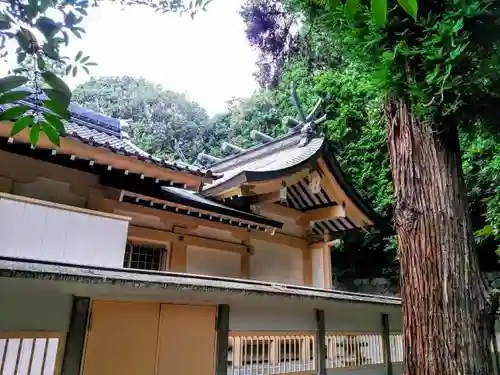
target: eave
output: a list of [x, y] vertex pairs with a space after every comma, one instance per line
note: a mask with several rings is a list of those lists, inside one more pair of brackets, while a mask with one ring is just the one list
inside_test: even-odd
[[[237, 197], [241, 199], [247, 199], [251, 202], [258, 202], [260, 197], [275, 197], [274, 200], [268, 198], [260, 200], [277, 204], [276, 196], [282, 186], [287, 186], [287, 208], [296, 210], [296, 215], [285, 215], [289, 217], [297, 216], [300, 212], [304, 214], [297, 223], [306, 226], [310, 226], [313, 236], [318, 237], [334, 234], [335, 235], [361, 229], [366, 230], [377, 229], [387, 231], [388, 227], [387, 221], [370, 208], [347, 180], [334, 156], [334, 151], [330, 142], [321, 137], [321, 142], [316, 143], [313, 150], [304, 158], [300, 158], [295, 164], [293, 159], [280, 162], [285, 166], [281, 169], [256, 171], [244, 169], [251, 169], [253, 164], [247, 161], [240, 172], [204, 190], [203, 195], [216, 197], [224, 202]], [[312, 171], [317, 171], [321, 178], [321, 190], [316, 194], [311, 194], [308, 185], [308, 179]], [[278, 151], [276, 158], [287, 154], [287, 148]], [[270, 153], [264, 154], [262, 146], [259, 150], [263, 156], [269, 158]]]
[[[184, 186], [194, 189], [198, 189], [200, 184], [212, 181], [212, 179], [187, 173], [183, 171], [162, 167], [144, 160], [140, 160], [136, 157], [128, 156], [125, 153], [111, 150], [108, 146], [103, 146], [96, 142], [93, 143], [87, 139], [85, 143], [80, 140], [70, 137], [60, 137], [60, 147], [58, 147], [48, 140], [45, 134], [41, 134], [40, 139], [35, 148], [53, 151], [59, 154], [71, 155], [78, 158], [106, 165], [116, 169], [123, 169], [133, 173], [146, 176], [164, 181], [171, 181], [178, 186]], [[29, 136], [29, 129], [25, 129], [21, 132], [10, 138], [12, 122], [8, 121], [0, 121], [0, 137], [5, 140], [9, 140], [10, 143], [22, 143], [30, 145]]]
[[[178, 213], [190, 216], [195, 213], [201, 219], [213, 220], [221, 223], [265, 231], [269, 228], [281, 228], [281, 223], [261, 216], [233, 209], [217, 203], [212, 203], [208, 201], [197, 201], [194, 197], [190, 198], [169, 192], [168, 187], [185, 188], [184, 184], [169, 180], [164, 180], [148, 176], [125, 169], [120, 169], [93, 160], [80, 157], [74, 154], [62, 153], [52, 145], [45, 139], [41, 138], [40, 142], [43, 147], [34, 147], [22, 140], [4, 137], [0, 136], [0, 150], [81, 171], [99, 176], [99, 180], [102, 185], [116, 189], [131, 192], [148, 198], [148, 206], [155, 206], [151, 202], [158, 201], [162, 203], [156, 206], [168, 206], [168, 210], [175, 211], [176, 207], [170, 208], [174, 204], [181, 204], [186, 209], [177, 210]], [[61, 146], [67, 140], [61, 139]], [[199, 211], [204, 211], [203, 216]], [[167, 191], [163, 188], [167, 186]], [[135, 198], [133, 203], [137, 203]]]

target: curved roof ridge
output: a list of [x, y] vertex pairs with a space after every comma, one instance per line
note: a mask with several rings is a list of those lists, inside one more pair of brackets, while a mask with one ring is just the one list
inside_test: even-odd
[[[247, 163], [256, 158], [273, 151], [277, 151], [288, 146], [287, 140], [291, 140], [295, 141], [295, 138], [299, 138], [301, 137], [300, 133], [288, 133], [272, 141], [256, 145], [247, 149], [244, 151], [237, 154], [231, 155], [214, 164], [210, 165], [210, 168], [213, 172], [220, 173], [234, 166], [239, 163]], [[275, 145], [275, 147], [271, 146]]]

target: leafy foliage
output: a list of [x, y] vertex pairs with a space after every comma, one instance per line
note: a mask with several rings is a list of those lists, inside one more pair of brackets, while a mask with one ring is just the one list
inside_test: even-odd
[[[497, 37], [484, 31], [496, 29], [495, 8], [490, 2], [480, 2], [467, 6], [454, 2], [456, 9], [444, 15], [429, 16], [429, 5], [420, 1], [419, 14], [428, 14], [427, 19], [418, 18], [418, 25], [399, 10], [391, 6], [385, 32], [381, 33], [378, 25], [374, 22], [369, 8], [361, 2], [354, 17], [339, 7], [325, 8], [299, 0], [288, 2], [293, 12], [304, 16], [302, 26], [304, 38], [298, 51], [290, 56], [282, 68], [282, 81], [273, 92], [282, 115], [292, 115], [293, 109], [288, 97], [288, 88], [291, 81], [296, 82], [300, 97], [310, 105], [319, 97], [325, 98], [324, 111], [328, 114], [324, 130], [327, 136], [336, 143], [336, 155], [349, 179], [377, 211], [383, 214], [392, 215], [392, 184], [388, 166], [388, 159], [382, 109], [382, 103], [387, 96], [409, 95], [420, 116], [437, 125], [449, 122], [460, 125], [464, 167], [469, 193], [470, 211], [482, 268], [490, 270], [499, 268], [494, 252], [499, 246], [500, 197], [497, 184], [499, 170], [498, 149], [498, 137], [489, 131], [497, 124], [493, 120], [496, 107], [495, 88], [497, 73], [493, 72], [498, 56], [494, 41]], [[333, 254], [333, 264], [342, 268], [343, 277], [363, 277], [399, 274], [395, 238], [378, 235], [351, 234], [342, 238], [342, 243]], [[471, 42], [472, 30], [482, 34], [479, 51], [468, 51]], [[409, 64], [415, 64], [417, 73], [406, 76], [399, 67], [408, 58]], [[475, 19], [471, 9], [476, 9], [479, 19]], [[419, 31], [418, 39], [410, 33]]]
[[88, 108], [110, 116], [128, 121], [130, 125], [130, 136], [135, 143], [149, 153], [169, 160], [180, 159], [185, 162], [195, 163], [199, 152], [205, 152], [215, 156], [225, 156], [220, 149], [223, 141], [235, 143], [243, 147], [250, 147], [255, 143], [250, 138], [251, 130], [258, 129], [274, 137], [286, 131], [281, 124], [281, 118], [272, 94], [264, 92], [257, 93], [248, 99], [234, 99], [230, 104], [227, 112], [218, 114], [211, 118], [199, 104], [192, 101], [185, 95], [162, 89], [161, 87], [145, 80], [128, 77], [105, 77], [97, 79], [92, 79], [74, 90], [74, 101]]

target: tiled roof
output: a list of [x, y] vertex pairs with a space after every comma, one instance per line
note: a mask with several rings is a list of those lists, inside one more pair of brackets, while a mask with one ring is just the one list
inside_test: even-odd
[[[171, 162], [154, 157], [131, 143], [125, 130], [125, 122], [92, 111], [75, 104], [71, 104], [69, 108], [70, 116], [69, 120], [65, 125], [66, 133], [65, 137], [77, 140], [80, 142], [94, 146], [108, 149], [112, 152], [130, 157], [149, 163], [173, 170], [183, 172], [202, 177], [207, 177], [213, 179], [217, 178], [211, 171], [202, 169], [179, 162]], [[37, 106], [34, 98], [30, 96], [22, 103], [33, 107]], [[0, 106], [0, 112], [4, 109]]]
[[261, 146], [255, 147], [235, 156], [225, 159], [218, 163], [211, 165], [211, 169], [214, 173], [223, 175], [223, 177], [206, 186], [205, 191], [208, 191], [232, 179], [241, 174], [272, 174], [273, 172], [284, 171], [306, 163], [320, 153], [322, 147], [325, 141], [325, 137], [318, 137], [311, 139], [308, 143], [303, 146], [298, 145], [302, 138], [301, 133], [295, 133], [281, 138]]
[[137, 146], [133, 145], [126, 137], [116, 135], [111, 132], [97, 128], [90, 123], [84, 124], [72, 117], [65, 125], [66, 133], [65, 137], [78, 140], [83, 143], [90, 145], [108, 149], [113, 152], [119, 154], [135, 158], [142, 161], [155, 164], [172, 170], [184, 172], [203, 177], [216, 178], [210, 170], [205, 170], [179, 162], [171, 162], [154, 157], [142, 150]]

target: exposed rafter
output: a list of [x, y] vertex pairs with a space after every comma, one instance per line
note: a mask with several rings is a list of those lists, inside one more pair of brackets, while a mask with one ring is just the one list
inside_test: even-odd
[[335, 205], [331, 206], [317, 208], [306, 212], [299, 218], [298, 223], [301, 225], [307, 225], [312, 222], [331, 220], [342, 218], [345, 218], [346, 214], [344, 207], [341, 205]]
[[223, 142], [222, 145], [221, 150], [225, 153], [237, 153], [244, 152], [245, 150], [245, 149], [236, 145], [232, 144], [228, 142]]
[[210, 163], [216, 163], [221, 161], [221, 159], [205, 153], [204, 152], [200, 152], [202, 153], [198, 154], [197, 161], [204, 162], [202, 161], [207, 161]]
[[266, 142], [270, 142], [276, 139], [266, 134], [256, 130], [252, 130], [250, 134], [250, 137], [252, 140]]

